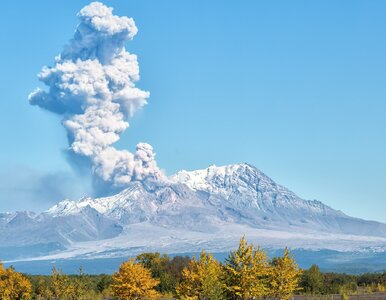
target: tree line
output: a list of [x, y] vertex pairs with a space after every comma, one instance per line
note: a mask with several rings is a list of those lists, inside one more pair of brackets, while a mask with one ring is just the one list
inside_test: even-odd
[[342, 294], [378, 291], [383, 291], [386, 284], [386, 273], [363, 274], [359, 276], [335, 273], [322, 273], [316, 265], [307, 270], [301, 270], [287, 248], [281, 257], [270, 258], [260, 247], [256, 247], [242, 238], [236, 251], [231, 251], [223, 263], [217, 261], [211, 254], [204, 251], [197, 257], [178, 256], [172, 257], [158, 253], [144, 253], [122, 263], [118, 271], [112, 275], [92, 275], [84, 274], [81, 268], [78, 275], [66, 275], [54, 268], [50, 276], [36, 275], [24, 275], [17, 272], [11, 267], [6, 270], [0, 263], [0, 300], [23, 300], [32, 299], [47, 300], [51, 299], [55, 300], [120, 299], [124, 300], [135, 299], [157, 299], [214, 300], [229, 299], [233, 300], [244, 299], [291, 299], [293, 294]]

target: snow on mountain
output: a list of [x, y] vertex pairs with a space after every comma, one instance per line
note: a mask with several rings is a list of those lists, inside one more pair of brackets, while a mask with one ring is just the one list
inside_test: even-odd
[[242, 164], [238, 165], [230, 165], [221, 167], [211, 166], [206, 169], [189, 172], [183, 170], [170, 178], [174, 181], [186, 184], [193, 190], [198, 191], [204, 191], [211, 195], [215, 195], [222, 198], [230, 204], [240, 209], [255, 209], [264, 212], [269, 212], [274, 209], [288, 209], [305, 210], [309, 213], [318, 214], [342, 214], [328, 207], [319, 201], [306, 201], [301, 199], [295, 194], [284, 187], [277, 184], [263, 173], [256, 168], [247, 164]]
[[[319, 249], [323, 248], [340, 250], [384, 249], [386, 245], [386, 225], [381, 223], [352, 218], [317, 201], [305, 201], [284, 187], [279, 185], [255, 167], [247, 164], [238, 164], [221, 167], [211, 166], [207, 169], [194, 171], [181, 171], [162, 182], [132, 182], [128, 188], [113, 196], [95, 199], [83, 198], [77, 201], [63, 200], [45, 212], [38, 214], [23, 212], [0, 214], [0, 255], [3, 249], [13, 249], [23, 246], [39, 249], [43, 247], [47, 251], [27, 253], [31, 256], [40, 256], [40, 258], [114, 256], [146, 251], [187, 252], [198, 251], [204, 248], [210, 251], [229, 250], [237, 244], [237, 240], [243, 235], [267, 247], [285, 247]], [[39, 245], [55, 245], [46, 248]]]
[[236, 209], [244, 218], [261, 227], [283, 229], [290, 227], [298, 227], [297, 230], [312, 229], [317, 231], [350, 234], [379, 236], [386, 237], [386, 225], [376, 222], [366, 221], [350, 217], [339, 211], [333, 209], [316, 200], [311, 201], [303, 200], [286, 188], [278, 184], [256, 168], [247, 164], [238, 164], [221, 167], [212, 166], [206, 169], [189, 172], [183, 170], [170, 178], [175, 182], [184, 183], [193, 190], [206, 192], [209, 199], [221, 199], [220, 205], [226, 206], [226, 209]]

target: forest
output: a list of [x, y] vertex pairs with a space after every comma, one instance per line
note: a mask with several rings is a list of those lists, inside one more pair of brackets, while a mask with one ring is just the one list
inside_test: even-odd
[[341, 299], [349, 299], [349, 295], [369, 295], [375, 293], [385, 292], [386, 282], [386, 273], [372, 273], [357, 275], [321, 272], [318, 266], [314, 265], [305, 270], [300, 269], [287, 248], [281, 257], [269, 258], [265, 251], [241, 238], [238, 249], [230, 252], [224, 262], [219, 262], [210, 254], [204, 251], [197, 257], [179, 256], [171, 257], [165, 254], [155, 253], [144, 253], [124, 262], [115, 274], [87, 275], [80, 267], [78, 275], [66, 275], [53, 267], [51, 276], [22, 274], [16, 271], [11, 267], [6, 269], [0, 263], [0, 299], [4, 300], [33, 299], [46, 300], [53, 299], [57, 300], [120, 299], [124, 300], [135, 299], [184, 299], [188, 300], [199, 299], [217, 300], [224, 299], [292, 299], [296, 294], [295, 299], [301, 295], [311, 296], [324, 295], [340, 295]]

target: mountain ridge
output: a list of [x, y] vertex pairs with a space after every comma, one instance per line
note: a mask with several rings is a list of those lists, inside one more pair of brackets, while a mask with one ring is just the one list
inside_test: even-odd
[[200, 247], [210, 251], [232, 249], [241, 235], [246, 235], [266, 246], [276, 248], [287, 246], [294, 248], [323, 248], [336, 250], [369, 249], [386, 249], [386, 224], [351, 217], [316, 200], [304, 200], [288, 189], [278, 184], [254, 166], [245, 163], [218, 167], [212, 166], [202, 170], [188, 171], [183, 170], [162, 181], [134, 181], [128, 187], [116, 195], [94, 199], [87, 196], [76, 201], [65, 199], [41, 214], [26, 212], [0, 214], [0, 247], [10, 247], [44, 245], [54, 245], [52, 249], [47, 246], [45, 252], [34, 257], [93, 257], [103, 255], [111, 256], [143, 250], [153, 250], [169, 252], [189, 252]]

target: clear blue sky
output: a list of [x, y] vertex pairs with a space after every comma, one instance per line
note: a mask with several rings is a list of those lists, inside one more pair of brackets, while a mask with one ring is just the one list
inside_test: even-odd
[[[132, 149], [140, 140], [152, 144], [156, 151], [159, 165], [169, 174], [181, 169], [204, 168], [211, 164], [221, 165], [243, 162], [251, 163], [281, 184], [307, 199], [316, 199], [354, 216], [386, 222], [386, 34], [386, 1], [195, 1], [122, 0], [103, 2], [113, 7], [115, 14], [134, 17], [140, 33], [127, 46], [129, 51], [138, 55], [141, 73], [140, 88], [151, 91], [150, 104], [130, 121], [131, 125], [116, 147]], [[86, 183], [75, 179], [63, 154], [67, 144], [65, 131], [60, 124], [60, 118], [27, 104], [27, 95], [39, 84], [36, 75], [43, 65], [50, 64], [74, 32], [77, 22], [76, 13], [90, 1], [13, 1], [2, 2], [0, 41], [1, 70], [0, 132], [2, 144], [0, 155], [0, 210], [43, 210], [64, 197], [77, 197], [86, 192]]]

